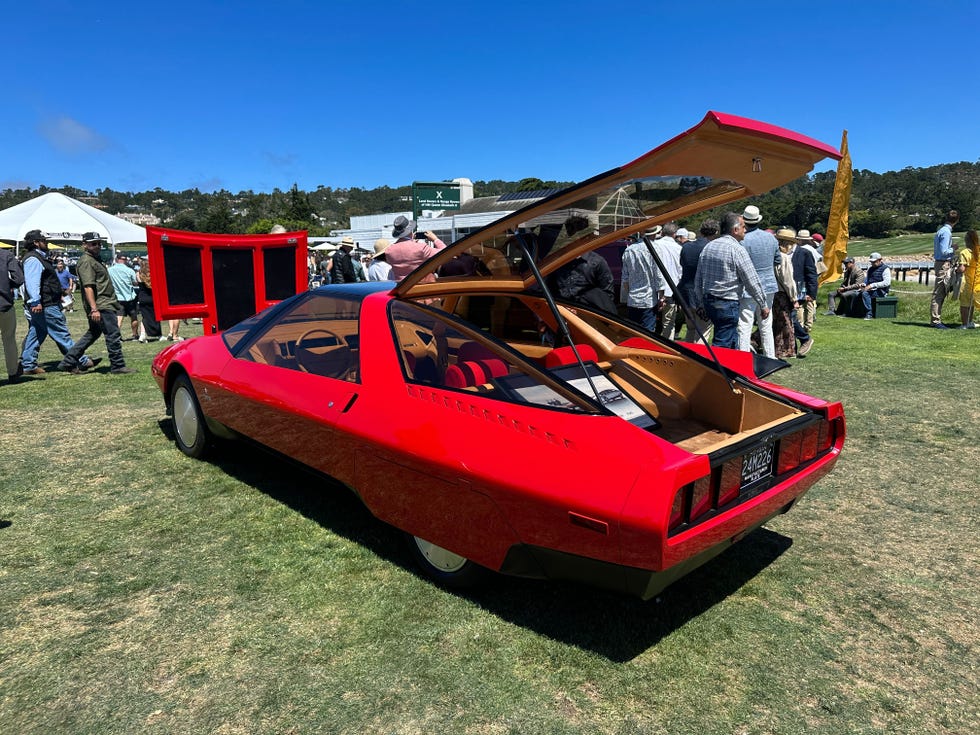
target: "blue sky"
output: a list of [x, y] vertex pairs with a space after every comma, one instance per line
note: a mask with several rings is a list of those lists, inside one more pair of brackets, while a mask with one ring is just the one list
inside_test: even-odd
[[980, 17], [978, 0], [924, 2], [655, 2], [526, 0], [522, 2], [382, 2], [337, 0], [318, 2], [75, 2], [41, 0], [8, 4], [2, 73], [5, 113], [0, 120], [0, 189], [41, 186], [140, 191], [151, 189], [253, 190], [391, 185], [452, 178], [580, 180], [628, 161], [697, 123], [710, 109], [782, 125], [836, 146], [846, 128], [854, 166], [879, 172], [980, 158], [980, 57], [975, 40]]

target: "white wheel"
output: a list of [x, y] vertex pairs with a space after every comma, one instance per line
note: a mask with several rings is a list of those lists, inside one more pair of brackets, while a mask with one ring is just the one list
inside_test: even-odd
[[210, 439], [209, 433], [200, 410], [192, 385], [186, 375], [181, 375], [175, 381], [171, 394], [171, 408], [172, 420], [177, 446], [187, 455], [196, 458], [200, 458], [205, 454]]
[[481, 580], [484, 574], [484, 569], [466, 558], [426, 540], [406, 533], [407, 539], [414, 556], [425, 573], [443, 586], [460, 588], [472, 586]]

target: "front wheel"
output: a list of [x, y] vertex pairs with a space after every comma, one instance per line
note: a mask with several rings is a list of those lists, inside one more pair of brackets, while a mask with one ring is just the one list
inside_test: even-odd
[[182, 374], [176, 378], [171, 391], [171, 406], [172, 422], [177, 446], [184, 453], [193, 458], [201, 458], [207, 453], [211, 438], [190, 380], [186, 375]]
[[464, 557], [414, 535], [406, 534], [407, 540], [414, 557], [424, 572], [438, 583], [444, 586], [454, 588], [464, 588], [474, 586], [484, 578], [485, 569]]

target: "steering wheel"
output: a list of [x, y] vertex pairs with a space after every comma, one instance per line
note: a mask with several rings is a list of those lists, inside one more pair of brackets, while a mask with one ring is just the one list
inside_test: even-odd
[[[325, 328], [317, 327], [304, 332], [295, 342], [295, 356], [300, 369], [306, 372], [329, 377], [342, 377], [347, 373], [352, 364], [353, 356], [346, 340], [341, 336]], [[336, 344], [313, 348], [305, 346], [304, 342], [315, 337], [323, 337], [332, 338]]]

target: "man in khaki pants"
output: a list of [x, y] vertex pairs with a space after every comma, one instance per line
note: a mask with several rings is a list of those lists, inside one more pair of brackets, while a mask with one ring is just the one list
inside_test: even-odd
[[935, 278], [931, 304], [930, 326], [940, 329], [949, 329], [941, 320], [941, 310], [949, 291], [949, 285], [955, 250], [953, 245], [952, 228], [958, 221], [958, 214], [957, 210], [950, 210], [946, 217], [946, 221], [937, 231], [934, 242]]

